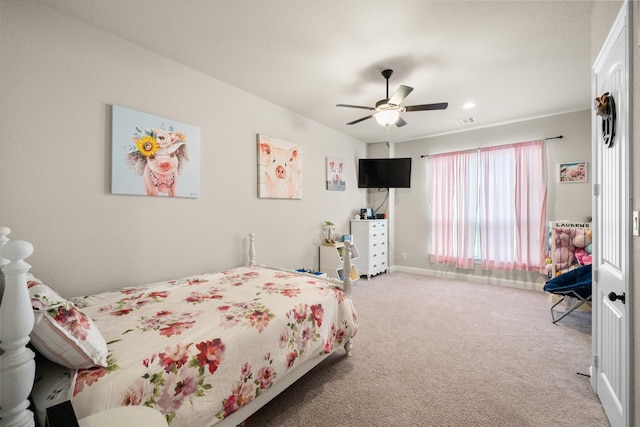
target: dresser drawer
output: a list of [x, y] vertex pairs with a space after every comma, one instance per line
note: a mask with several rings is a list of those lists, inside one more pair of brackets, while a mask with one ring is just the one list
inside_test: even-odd
[[387, 244], [386, 240], [380, 239], [375, 240], [371, 241], [369, 247], [371, 252], [385, 252]]
[[369, 239], [373, 240], [382, 239], [386, 240], [387, 236], [387, 229], [386, 222], [382, 223], [370, 224], [369, 229]]
[[376, 266], [378, 266], [383, 263], [386, 264], [387, 257], [386, 252], [382, 252], [378, 253], [374, 253], [370, 255], [369, 262], [369, 263], [372, 269]]

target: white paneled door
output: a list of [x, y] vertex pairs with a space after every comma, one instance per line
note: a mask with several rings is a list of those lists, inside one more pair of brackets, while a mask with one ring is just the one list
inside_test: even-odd
[[631, 426], [630, 406], [632, 389], [630, 381], [631, 337], [629, 282], [631, 277], [630, 230], [631, 161], [630, 150], [631, 138], [630, 89], [630, 34], [631, 2], [625, 2], [593, 67], [592, 80], [592, 91], [594, 98], [609, 94], [603, 100], [608, 101], [608, 108], [602, 107], [599, 115], [594, 107], [593, 130], [593, 182], [594, 186], [593, 217], [593, 300], [594, 308], [592, 385], [597, 392], [612, 426]]

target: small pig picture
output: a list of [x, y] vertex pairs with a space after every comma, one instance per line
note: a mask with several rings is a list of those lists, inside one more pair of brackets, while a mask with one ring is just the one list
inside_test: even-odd
[[113, 106], [113, 151], [112, 192], [118, 194], [132, 194], [152, 196], [183, 197], [199, 197], [199, 132], [198, 128], [117, 106]]
[[341, 160], [333, 158], [327, 158], [327, 163], [326, 168], [327, 174], [326, 178], [327, 190], [332, 190], [345, 191], [345, 181], [343, 176], [344, 168], [344, 162]]
[[296, 144], [259, 134], [258, 139], [258, 198], [301, 199], [303, 187], [302, 182], [302, 150], [301, 146]]

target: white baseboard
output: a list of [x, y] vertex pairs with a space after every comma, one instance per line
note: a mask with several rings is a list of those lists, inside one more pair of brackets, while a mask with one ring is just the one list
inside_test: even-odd
[[403, 266], [391, 266], [389, 270], [391, 272], [401, 272], [411, 274], [421, 275], [447, 279], [462, 280], [472, 282], [495, 285], [529, 290], [544, 291], [544, 283], [520, 281], [501, 278], [472, 275], [461, 273], [450, 272]]

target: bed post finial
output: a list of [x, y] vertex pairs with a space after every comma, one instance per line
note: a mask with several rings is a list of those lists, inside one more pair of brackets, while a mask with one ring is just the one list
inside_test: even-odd
[[[11, 231], [9, 227], [4, 226], [0, 226], [0, 269], [6, 264], [8, 263], [8, 260], [2, 257], [2, 248], [9, 240], [8, 236]], [[0, 303], [1, 305], [4, 288], [4, 281], [3, 276], [4, 275], [0, 274]]]
[[248, 251], [249, 259], [249, 266], [254, 266], [256, 265], [255, 256], [255, 234], [250, 232], [249, 237], [249, 253]]
[[4, 243], [8, 242], [8, 237], [7, 237], [11, 232], [10, 228], [5, 226], [0, 226], [0, 245], [1, 247]]
[[10, 261], [2, 268], [5, 278], [5, 291], [0, 309], [0, 322], [3, 326], [0, 330], [0, 373], [2, 380], [0, 395], [0, 417], [5, 426], [35, 426], [33, 412], [28, 410], [29, 404], [28, 400], [35, 377], [34, 353], [26, 347], [29, 341], [29, 335], [34, 325], [34, 316], [26, 281], [26, 274], [31, 266], [23, 260], [33, 254], [33, 246], [25, 241], [11, 241], [1, 248], [2, 256]]
[[5, 265], [9, 261], [5, 258], [1, 256], [2, 248], [5, 244], [9, 242], [9, 240], [8, 236], [11, 232], [10, 228], [5, 226], [0, 226], [0, 268]]

